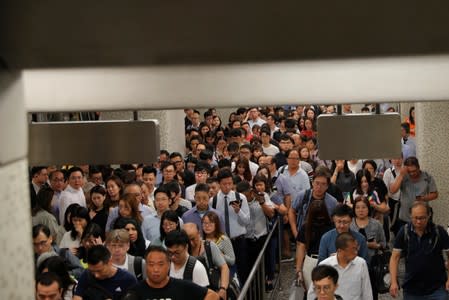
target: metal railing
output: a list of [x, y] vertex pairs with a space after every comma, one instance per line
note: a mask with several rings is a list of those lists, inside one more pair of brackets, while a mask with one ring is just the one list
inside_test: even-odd
[[[265, 291], [265, 256], [267, 248], [269, 245], [273, 234], [278, 234], [278, 249], [277, 253], [280, 263], [280, 243], [281, 239], [280, 232], [280, 225], [281, 219], [277, 217], [277, 219], [269, 233], [265, 242], [262, 249], [259, 254], [244, 286], [242, 288], [238, 300], [248, 299], [249, 300], [259, 300], [266, 299], [267, 295]], [[280, 271], [279, 274], [275, 279], [273, 283], [275, 292], [280, 281]]]

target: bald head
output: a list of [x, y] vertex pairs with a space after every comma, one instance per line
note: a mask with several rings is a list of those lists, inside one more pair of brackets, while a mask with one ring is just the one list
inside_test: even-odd
[[189, 236], [189, 237], [195, 235], [199, 234], [199, 230], [197, 224], [193, 223], [184, 223], [183, 228]]

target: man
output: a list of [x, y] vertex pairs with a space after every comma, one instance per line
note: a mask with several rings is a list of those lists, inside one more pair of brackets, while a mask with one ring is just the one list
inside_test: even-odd
[[127, 253], [130, 247], [130, 239], [128, 231], [124, 229], [117, 229], [109, 232], [106, 237], [105, 244], [111, 254], [112, 264], [116, 267], [127, 271], [136, 277], [137, 280], [146, 279], [145, 265], [145, 261], [141, 257], [133, 256]]
[[105, 246], [101, 245], [94, 245], [87, 253], [87, 258], [88, 268], [81, 276], [74, 292], [73, 300], [91, 299], [93, 295], [97, 296], [102, 295], [106, 299], [120, 299], [126, 293], [129, 288], [137, 283], [137, 281], [135, 277], [129, 273], [116, 267], [112, 263], [111, 254]]
[[86, 201], [84, 193], [82, 187], [84, 183], [84, 179], [83, 171], [78, 167], [73, 167], [68, 170], [67, 174], [68, 178], [68, 185], [65, 190], [61, 193], [59, 207], [59, 221], [62, 226], [65, 222], [64, 218], [65, 212], [68, 206], [74, 203], [78, 203], [81, 206], [86, 207]]
[[184, 175], [184, 182], [185, 186], [192, 184], [194, 175], [191, 172], [185, 168], [185, 162], [181, 153], [177, 152], [172, 152], [169, 157], [172, 164], [174, 164], [176, 173], [179, 173]]
[[190, 120], [191, 125], [190, 123], [187, 127], [187, 130], [189, 130], [193, 128], [198, 129], [199, 129], [200, 124], [201, 120], [200, 119], [200, 115], [199, 111], [195, 110], [194, 111], [191, 115]]
[[294, 142], [292, 138], [287, 134], [283, 134], [280, 136], [279, 147], [280, 152], [275, 155], [278, 169], [279, 168], [287, 164], [287, 159], [286, 152], [292, 149], [294, 144]]
[[406, 122], [405, 122], [401, 124], [401, 139], [402, 153], [405, 160], [409, 157], [416, 157], [416, 143], [414, 137], [410, 136], [410, 124]]
[[[153, 209], [148, 206], [142, 204], [143, 193], [142, 192], [141, 187], [137, 184], [133, 183], [128, 185], [127, 185], [124, 190], [124, 195], [129, 194], [131, 194], [135, 196], [135, 201], [138, 202], [139, 210], [143, 218], [150, 215], [154, 214], [154, 213]], [[107, 231], [111, 230], [115, 221], [119, 216], [119, 208], [118, 206], [110, 210], [107, 221], [106, 226], [106, 231]]]
[[176, 176], [176, 172], [174, 164], [173, 164], [170, 162], [164, 162], [166, 163], [162, 163], [161, 167], [162, 177], [163, 175], [162, 181], [160, 185], [163, 185], [173, 180], [175, 180]]
[[399, 214], [400, 190], [399, 190], [394, 193], [390, 191], [391, 184], [392, 185], [400, 171], [402, 167], [403, 161], [402, 156], [399, 158], [391, 159], [392, 166], [390, 168], [386, 169], [383, 176], [383, 180], [388, 190], [388, 204], [390, 208], [389, 219], [390, 217], [391, 230], [396, 236], [400, 228], [395, 224]]
[[[244, 144], [240, 146], [239, 150], [239, 154], [241, 158], [244, 158], [248, 160], [251, 173], [252, 176], [254, 177], [256, 174], [259, 167], [258, 165], [250, 160], [251, 158], [251, 146], [248, 144]], [[235, 168], [235, 162], [233, 161], [231, 166], [231, 170], [234, 170]]]
[[248, 111], [248, 123], [252, 131], [253, 126], [257, 124], [257, 125], [261, 126], [267, 122], [261, 118], [260, 119], [259, 112], [259, 111], [257, 107], [250, 107]]
[[280, 129], [276, 126], [276, 117], [273, 113], [269, 113], [271, 114], [268, 114], [266, 122], [270, 130], [270, 138], [273, 138], [274, 132], [275, 132]]
[[36, 287], [35, 285], [36, 293], [36, 300], [49, 300], [47, 299], [56, 300], [62, 300], [62, 294], [63, 290], [62, 286], [62, 282], [59, 276], [52, 272], [46, 272], [39, 275], [36, 281]]
[[335, 293], [338, 286], [337, 282], [339, 277], [337, 270], [331, 266], [327, 265], [319, 265], [313, 269], [311, 274], [312, 278], [315, 295], [318, 296], [314, 299], [319, 300], [329, 300], [333, 299], [338, 300], [343, 300], [343, 298]]
[[[154, 208], [154, 193], [156, 185], [157, 169], [151, 166], [144, 166], [142, 170], [142, 177], [143, 181], [148, 188], [149, 189], [148, 202], [151, 203], [150, 207], [153, 206]], [[146, 200], [142, 201], [145, 202], [145, 201]]]
[[262, 147], [263, 151], [266, 155], [275, 156], [278, 152], [279, 154], [279, 148], [274, 145], [270, 143], [271, 139], [270, 135], [270, 131], [267, 129], [262, 129], [260, 135], [262, 143]]
[[31, 208], [34, 208], [36, 204], [37, 198], [37, 194], [42, 187], [47, 184], [48, 177], [47, 168], [46, 166], [38, 166], [32, 168], [30, 173], [31, 177], [30, 189], [31, 203]]
[[193, 299], [218, 300], [219, 296], [211, 290], [197, 285], [190, 281], [182, 280], [169, 277], [170, 263], [170, 259], [168, 251], [159, 246], [150, 246], [147, 250], [145, 257], [146, 261], [146, 271], [148, 275], [147, 279], [138, 283], [137, 285], [130, 289], [124, 299], [125, 300], [163, 299]]
[[245, 236], [247, 232], [246, 227], [250, 222], [250, 213], [248, 203], [245, 196], [232, 190], [233, 186], [233, 175], [230, 169], [226, 168], [220, 169], [217, 176], [220, 184], [220, 191], [215, 197], [210, 199], [209, 204], [214, 208], [221, 212], [224, 217], [225, 231], [228, 236], [231, 240], [234, 249], [236, 260], [237, 271], [240, 283], [242, 286], [248, 277], [250, 271], [250, 267], [248, 264], [248, 248]]
[[54, 193], [51, 206], [52, 206], [52, 209], [53, 213], [58, 221], [59, 221], [59, 211], [60, 199], [62, 192], [66, 187], [66, 181], [64, 175], [64, 173], [60, 170], [56, 170], [51, 172], [49, 176], [50, 186]]
[[219, 211], [213, 208], [209, 205], [209, 200], [211, 197], [209, 193], [210, 189], [208, 185], [203, 183], [196, 184], [195, 190], [194, 201], [196, 202], [196, 206], [193, 207], [189, 210], [183, 214], [182, 219], [184, 223], [192, 223], [197, 224], [198, 228], [202, 228], [202, 219], [205, 214], [210, 211], [214, 212], [219, 216], [221, 225], [221, 230], [225, 233], [225, 227], [222, 213]]
[[[193, 223], [185, 223], [184, 228], [189, 238], [191, 247], [190, 252], [193, 256], [205, 262], [209, 270], [215, 267], [220, 270], [220, 279], [218, 283], [214, 283], [220, 286], [212, 286], [213, 282], [210, 282], [210, 287], [215, 290], [222, 299], [226, 299], [226, 291], [228, 287], [230, 275], [229, 268], [220, 250], [215, 243], [211, 242], [205, 242], [201, 237], [197, 225]], [[208, 250], [212, 261], [209, 261], [208, 254], [207, 255]]]
[[[189, 210], [192, 206], [191, 207], [191, 202], [181, 198], [181, 190], [178, 182], [174, 180], [165, 184], [165, 188], [169, 190], [171, 199], [170, 210], [175, 211], [180, 219], [181, 217], [182, 219], [182, 215]], [[181, 201], [183, 202], [181, 205]]]
[[368, 257], [367, 244], [366, 240], [364, 236], [358, 232], [352, 231], [350, 229], [350, 225], [352, 221], [353, 213], [353, 209], [346, 205], [340, 205], [335, 208], [333, 215], [333, 220], [335, 224], [335, 228], [329, 231], [323, 235], [320, 241], [318, 262], [320, 262], [336, 253], [336, 240], [338, 235], [345, 232], [352, 234], [357, 241], [359, 249], [358, 252], [358, 256], [362, 257], [367, 261]]
[[400, 208], [399, 210], [398, 227], [410, 222], [410, 207], [415, 200], [429, 202], [437, 199], [438, 193], [435, 181], [431, 175], [424, 171], [420, 170], [419, 160], [415, 157], [409, 157], [404, 161], [404, 165], [401, 169], [394, 182], [390, 186], [390, 192], [395, 193], [400, 190], [401, 191]]
[[209, 285], [208, 274], [203, 264], [194, 257], [188, 254], [190, 242], [187, 233], [183, 230], [179, 231], [172, 231], [167, 234], [165, 242], [170, 258], [171, 256], [170, 272], [170, 276], [174, 278], [188, 280], [201, 286], [206, 287]]
[[404, 295], [404, 299], [448, 299], [449, 281], [447, 277], [443, 251], [447, 254], [449, 250], [449, 238], [447, 232], [440, 226], [433, 224], [430, 220], [430, 207], [427, 202], [421, 201], [415, 201], [411, 207], [411, 221], [401, 228], [395, 239], [391, 258], [390, 259], [390, 271], [391, 279], [390, 294], [394, 297], [398, 297], [398, 282], [397, 278], [398, 270], [398, 266], [401, 255], [405, 252], [405, 279], [403, 285]]
[[[369, 275], [368, 268], [365, 260], [357, 256], [358, 244], [353, 235], [347, 232], [343, 232], [337, 236], [334, 246], [337, 250], [336, 254], [322, 261], [319, 265], [327, 265], [331, 266], [337, 270], [339, 274], [338, 286], [336, 291], [343, 299], [360, 300], [372, 300], [373, 298], [372, 290]], [[308, 299], [315, 299], [314, 285], [311, 285], [308, 292]]]
[[193, 202], [196, 200], [194, 198], [195, 194], [195, 189], [197, 185], [202, 183], [202, 184], [206, 183], [208, 176], [209, 169], [208, 165], [202, 162], [199, 162], [195, 167], [195, 173], [194, 171], [195, 180], [195, 184], [188, 186], [185, 191], [185, 199], [190, 201]]
[[320, 168], [319, 170], [317, 167], [317, 171], [312, 182], [312, 189], [302, 191], [297, 195], [293, 201], [288, 213], [289, 221], [293, 235], [296, 237], [298, 232], [305, 220], [309, 206], [312, 201], [324, 201], [328, 212], [329, 216], [331, 216], [335, 209], [337, 205], [337, 201], [334, 197], [327, 193], [327, 190], [330, 182], [330, 178], [329, 173]]
[[209, 198], [213, 198], [216, 194], [217, 195], [220, 189], [220, 184], [219, 186], [218, 178], [215, 176], [211, 177], [209, 177], [206, 181], [206, 182], [209, 187]]

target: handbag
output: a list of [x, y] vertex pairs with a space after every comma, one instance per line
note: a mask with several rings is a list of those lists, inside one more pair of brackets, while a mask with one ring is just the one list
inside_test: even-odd
[[376, 250], [375, 255], [371, 259], [371, 267], [373, 278], [373, 283], [376, 287], [379, 294], [383, 294], [388, 293], [391, 281], [389, 270], [389, 263], [391, 255], [391, 251], [385, 249], [383, 250]]

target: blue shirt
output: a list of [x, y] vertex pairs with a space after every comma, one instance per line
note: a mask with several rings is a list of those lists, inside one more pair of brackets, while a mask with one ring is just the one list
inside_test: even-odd
[[203, 214], [198, 211], [196, 206], [195, 206], [183, 214], [182, 219], [184, 223], [193, 223], [197, 224], [199, 231], [202, 235], [203, 231], [202, 230], [202, 218], [206, 212], [213, 212], [217, 214], [220, 220], [220, 224], [221, 230], [224, 234], [225, 230], [225, 225], [223, 216], [221, 212], [209, 206], [207, 210]]
[[[327, 258], [336, 252], [336, 248], [335, 243], [338, 233], [336, 229], [332, 229], [323, 235], [320, 242], [319, 251], [318, 263]], [[361, 234], [355, 231], [349, 230], [349, 231], [354, 237], [357, 241], [359, 246], [358, 255], [364, 259], [368, 262], [368, 258], [367, 243], [365, 237]]]
[[[297, 225], [297, 229], [299, 230], [304, 222], [306, 217], [308, 208], [311, 202], [313, 195], [312, 196], [313, 192], [311, 189], [310, 191], [308, 199], [305, 200], [309, 202], [306, 202], [304, 205], [302, 204], [305, 196], [306, 190], [299, 192], [296, 197], [292, 199], [292, 207], [298, 215], [298, 217], [299, 221]], [[333, 216], [332, 215], [338, 202], [337, 201], [333, 196], [327, 193], [325, 193], [324, 200], [327, 210], [329, 216]], [[298, 212], [302, 206], [302, 213]]]

